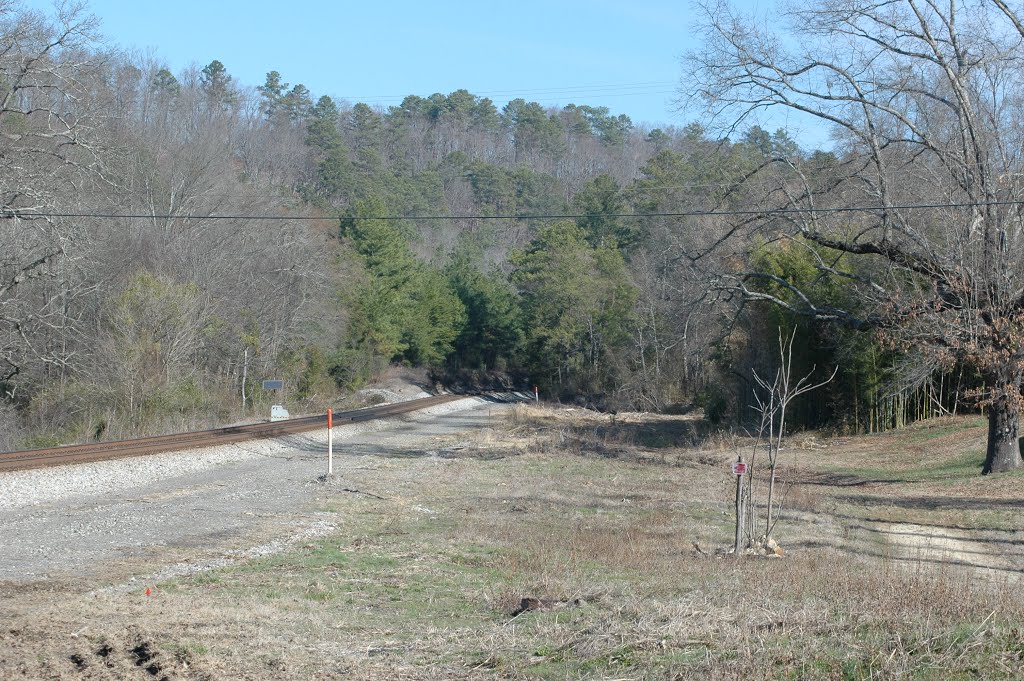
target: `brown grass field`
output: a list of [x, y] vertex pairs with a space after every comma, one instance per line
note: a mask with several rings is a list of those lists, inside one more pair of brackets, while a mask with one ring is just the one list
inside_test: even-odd
[[1024, 666], [1024, 601], [1018, 580], [1024, 565], [1022, 474], [980, 477], [986, 424], [976, 417], [936, 419], [889, 435], [838, 438], [796, 433], [780, 456], [785, 504], [775, 535], [785, 554], [782, 558], [731, 556], [733, 479], [727, 463], [750, 446], [741, 438], [702, 434], [698, 420], [641, 414], [612, 417], [579, 410], [517, 406], [491, 430], [386, 457], [368, 457], [326, 485], [314, 512], [331, 519], [336, 531], [285, 553], [122, 591], [95, 591], [104, 581], [7, 585], [0, 588], [0, 678], [105, 679], [667, 679], [1022, 678]]

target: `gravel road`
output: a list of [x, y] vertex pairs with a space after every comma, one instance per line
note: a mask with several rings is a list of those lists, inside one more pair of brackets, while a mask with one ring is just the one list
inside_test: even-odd
[[0, 474], [0, 580], [22, 582], [61, 577], [106, 577], [124, 580], [142, 574], [166, 577], [223, 565], [246, 557], [274, 552], [331, 530], [329, 516], [315, 512], [315, 503], [326, 487], [343, 488], [346, 468], [359, 466], [366, 456], [431, 455], [431, 442], [488, 426], [493, 413], [507, 406], [470, 397], [409, 415], [334, 428], [335, 477], [325, 481], [327, 432], [309, 433], [268, 441], [256, 441], [180, 453]]

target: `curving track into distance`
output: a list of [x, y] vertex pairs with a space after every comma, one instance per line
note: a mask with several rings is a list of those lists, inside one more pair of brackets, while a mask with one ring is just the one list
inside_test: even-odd
[[[20, 451], [0, 452], [0, 472], [113, 459], [212, 446], [255, 439], [271, 438], [325, 428], [327, 423], [326, 414], [271, 422], [265, 422], [207, 430], [127, 440]], [[460, 399], [465, 399], [466, 395], [442, 395], [332, 414], [334, 426], [365, 421], [403, 414]]]

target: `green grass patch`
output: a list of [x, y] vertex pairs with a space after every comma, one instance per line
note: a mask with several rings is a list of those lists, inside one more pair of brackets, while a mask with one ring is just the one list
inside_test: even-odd
[[975, 450], [961, 453], [940, 461], [924, 460], [910, 468], [899, 468], [876, 466], [852, 466], [840, 464], [831, 464], [823, 467], [828, 472], [861, 478], [874, 481], [905, 482], [958, 482], [979, 476], [984, 459], [984, 452]]
[[907, 444], [919, 444], [969, 430], [987, 427], [987, 419], [983, 417], [974, 418], [955, 421], [941, 425], [935, 425], [934, 422], [924, 421], [908, 428], [898, 434], [898, 438]]
[[207, 654], [209, 650], [207, 646], [201, 643], [193, 641], [178, 642], [168, 643], [161, 646], [162, 649], [180, 660], [187, 660], [193, 657]]
[[[419, 627], [460, 627], [478, 623], [493, 616], [482, 595], [502, 579], [494, 565], [502, 559], [493, 547], [467, 547], [466, 551], [423, 552], [403, 551], [401, 556], [390, 552], [391, 546], [357, 546], [352, 537], [336, 536], [315, 543], [299, 551], [275, 555], [232, 568], [194, 576], [174, 584], [179, 591], [198, 591], [223, 599], [255, 598], [264, 601], [306, 602], [312, 605], [343, 609], [346, 627], [375, 627], [389, 623], [411, 633]], [[400, 537], [416, 536], [429, 545], [429, 536], [403, 532]]]

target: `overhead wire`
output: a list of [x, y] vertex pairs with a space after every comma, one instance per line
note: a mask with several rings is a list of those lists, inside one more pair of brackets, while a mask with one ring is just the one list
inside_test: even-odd
[[885, 206], [858, 206], [750, 209], [720, 210], [663, 211], [634, 213], [574, 213], [471, 215], [392, 215], [380, 216], [340, 215], [312, 216], [306, 215], [212, 214], [208, 215], [184, 214], [31, 211], [22, 209], [0, 208], [0, 219], [27, 218], [79, 219], [163, 219], [232, 220], [304, 221], [325, 220], [378, 221], [509, 220], [583, 219], [596, 217], [634, 219], [640, 218], [675, 217], [766, 216], [810, 214], [834, 214], [864, 212], [876, 212], [886, 210], [907, 210], [973, 208], [1009, 206], [1024, 206], [1024, 199], [1003, 201], [928, 203]]
[[[478, 91], [472, 93], [475, 97], [490, 96], [497, 96], [501, 97], [521, 95], [526, 96], [538, 95], [548, 97], [552, 97], [560, 95], [575, 96], [584, 96], [592, 94], [660, 94], [661, 89], [675, 87], [677, 83], [670, 81], [644, 81], [646, 82], [600, 84], [541, 88]], [[409, 95], [382, 95], [342, 96], [343, 99], [358, 101], [402, 101]]]

